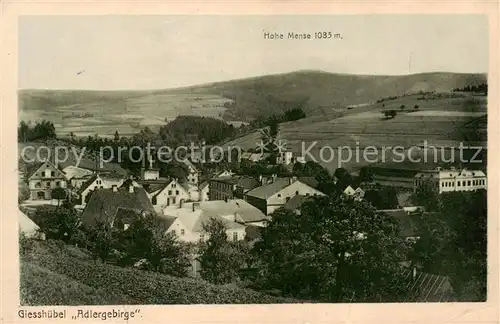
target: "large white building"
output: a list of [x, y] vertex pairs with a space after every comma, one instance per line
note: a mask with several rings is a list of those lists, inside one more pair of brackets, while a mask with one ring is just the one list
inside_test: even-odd
[[448, 170], [437, 168], [436, 170], [424, 171], [416, 174], [414, 180], [414, 192], [423, 185], [428, 184], [438, 191], [438, 193], [457, 191], [470, 191], [482, 189], [487, 189], [487, 178], [484, 172], [480, 170], [469, 170], [465, 169], [459, 170], [452, 169]]

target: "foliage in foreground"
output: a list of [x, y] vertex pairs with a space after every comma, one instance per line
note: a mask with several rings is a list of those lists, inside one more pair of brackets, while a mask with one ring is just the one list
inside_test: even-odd
[[346, 301], [361, 302], [396, 301], [405, 293], [404, 286], [396, 283], [402, 274], [401, 262], [405, 261], [408, 247], [406, 242], [400, 237], [397, 223], [391, 217], [376, 212], [372, 206], [365, 202], [339, 196], [337, 197], [313, 197], [300, 207], [301, 214], [281, 208], [273, 214], [273, 219], [263, 231], [262, 240], [255, 246], [262, 259], [264, 267], [260, 276], [265, 288], [281, 290], [284, 295], [328, 302], [341, 302]]
[[[65, 245], [61, 242], [28, 240], [21, 259], [22, 270], [21, 275], [21, 294], [23, 298], [23, 304], [36, 305], [42, 305], [63, 304], [67, 305], [100, 304], [105, 305], [118, 304], [224, 304], [283, 303], [297, 302], [295, 300], [270, 296], [246, 289], [242, 289], [229, 286], [216, 286], [201, 280], [191, 279], [183, 279], [146, 271], [122, 268], [99, 262], [94, 262], [89, 254], [82, 250]], [[43, 296], [35, 291], [43, 291], [47, 288], [47, 292]], [[49, 274], [48, 279], [42, 279], [46, 274]], [[86, 286], [91, 288], [94, 292], [90, 291]]]

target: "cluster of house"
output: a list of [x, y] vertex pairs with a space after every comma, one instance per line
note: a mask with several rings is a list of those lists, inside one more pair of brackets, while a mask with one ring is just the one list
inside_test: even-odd
[[[153, 213], [159, 217], [166, 231], [175, 231], [181, 240], [192, 242], [205, 239], [202, 224], [211, 218], [218, 218], [226, 224], [228, 238], [235, 240], [241, 240], [245, 238], [249, 227], [263, 227], [274, 211], [281, 207], [296, 211], [309, 196], [324, 195], [317, 187], [319, 183], [312, 177], [280, 177], [273, 175], [268, 177], [260, 176], [256, 178], [244, 175], [237, 175], [227, 170], [220, 172], [209, 179], [201, 182], [201, 173], [191, 161], [183, 160], [189, 172], [184, 182], [174, 178], [162, 178], [151, 162], [148, 168], [142, 167], [140, 177], [136, 178], [123, 176], [111, 173], [100, 173], [70, 165], [62, 170], [49, 161], [43, 162], [28, 178], [29, 186], [32, 200], [51, 199], [54, 188], [64, 188], [70, 192], [70, 197], [76, 201], [76, 207], [82, 210], [83, 223], [90, 224], [103, 219], [116, 226], [127, 227], [133, 219], [142, 213]], [[436, 170], [418, 172], [414, 177], [414, 190], [425, 183], [430, 183], [439, 193], [453, 191], [472, 190], [486, 188], [486, 175], [480, 170]], [[361, 187], [346, 186], [344, 194], [359, 200], [363, 199], [365, 192]], [[415, 206], [402, 206], [397, 210], [388, 213], [404, 222], [402, 214], [408, 214], [414, 210]]]

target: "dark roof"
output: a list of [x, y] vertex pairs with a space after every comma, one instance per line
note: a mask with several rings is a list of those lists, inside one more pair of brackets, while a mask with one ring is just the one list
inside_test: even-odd
[[249, 241], [260, 240], [262, 236], [262, 232], [263, 228], [258, 226], [251, 225], [247, 225], [247, 226], [245, 229], [246, 234], [245, 239]]
[[90, 186], [97, 178], [97, 174], [93, 174], [93, 175], [89, 177], [86, 181], [84, 181], [78, 190], [78, 194], [80, 194]]
[[415, 276], [413, 279], [413, 271], [409, 269], [405, 271], [406, 279], [404, 283], [407, 290], [407, 293], [404, 302], [450, 302], [455, 301], [454, 293], [451, 285], [450, 280], [447, 276], [443, 276], [417, 271]]
[[319, 181], [317, 181], [315, 177], [298, 177], [298, 180], [308, 185], [313, 188], [317, 189], [318, 185], [319, 185]]
[[97, 189], [91, 196], [82, 214], [82, 221], [86, 226], [95, 224], [97, 220], [113, 222], [119, 208], [130, 209], [140, 213], [144, 211], [144, 212], [156, 214], [154, 207], [150, 201], [145, 190], [143, 188], [135, 187], [133, 193], [130, 193], [128, 188], [121, 188], [114, 192], [113, 189]]
[[287, 202], [282, 206], [285, 208], [285, 209], [293, 211], [298, 209], [304, 202], [308, 197], [304, 195], [295, 195]]
[[422, 219], [419, 214], [410, 214], [402, 209], [396, 209], [394, 210], [378, 210], [379, 212], [383, 212], [393, 218], [398, 222], [400, 229], [400, 235], [403, 237], [412, 237], [419, 236], [419, 232], [420, 226]]
[[159, 226], [166, 231], [167, 230], [169, 229], [172, 224], [176, 219], [176, 217], [164, 215], [157, 215], [159, 216], [155, 218], [155, 223]]

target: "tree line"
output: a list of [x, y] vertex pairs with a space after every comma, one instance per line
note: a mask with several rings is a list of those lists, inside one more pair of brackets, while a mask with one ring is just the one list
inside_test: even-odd
[[21, 121], [18, 128], [18, 142], [25, 142], [43, 140], [51, 140], [56, 139], [55, 127], [53, 123], [46, 120], [43, 120], [34, 124], [29, 123], [24, 122], [26, 121]]

